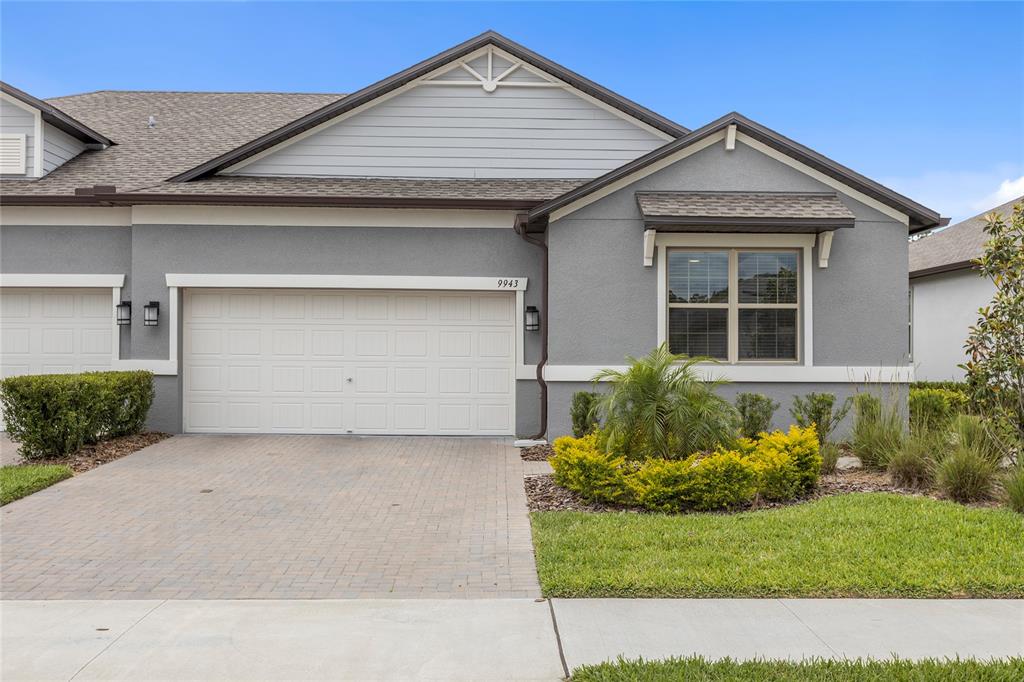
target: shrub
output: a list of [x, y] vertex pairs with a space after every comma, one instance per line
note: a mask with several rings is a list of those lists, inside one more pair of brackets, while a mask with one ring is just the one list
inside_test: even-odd
[[838, 459], [841, 453], [839, 446], [833, 443], [827, 443], [820, 448], [820, 452], [822, 460], [821, 469], [821, 474], [832, 474], [836, 472], [837, 468]]
[[787, 433], [777, 431], [764, 435], [757, 443], [755, 453], [761, 457], [767, 457], [766, 453], [782, 454], [792, 459], [797, 473], [797, 486], [800, 491], [810, 491], [817, 483], [820, 474], [822, 462], [819, 442], [814, 425], [806, 427], [791, 426]]
[[901, 447], [904, 437], [904, 420], [895, 403], [884, 404], [877, 397], [869, 394], [858, 394], [857, 399], [857, 409], [853, 428], [851, 434], [851, 443], [854, 453], [866, 467], [885, 467], [891, 454]]
[[852, 399], [848, 398], [839, 407], [835, 409], [835, 395], [830, 393], [808, 393], [805, 397], [795, 396], [790, 412], [798, 426], [805, 427], [813, 425], [817, 428], [818, 445], [823, 445], [836, 427], [847, 415], [851, 407]]
[[597, 399], [597, 412], [608, 434], [608, 446], [629, 459], [644, 459], [649, 457], [678, 458], [697, 452], [708, 452], [734, 443], [738, 429], [738, 419], [734, 408], [714, 392], [722, 381], [702, 381], [694, 365], [706, 359], [672, 354], [665, 343], [641, 359], [628, 357], [629, 368], [624, 371], [605, 369], [594, 377], [595, 382], [606, 381], [609, 389]]
[[739, 393], [736, 398], [735, 405], [739, 414], [741, 434], [747, 438], [756, 438], [761, 432], [766, 432], [770, 429], [773, 416], [780, 405], [763, 394], [753, 393]]
[[936, 470], [936, 482], [941, 492], [949, 498], [959, 502], [973, 502], [988, 499], [992, 494], [997, 474], [997, 467], [992, 461], [981, 455], [974, 449], [957, 444], [953, 450], [938, 462]]
[[20, 443], [20, 453], [27, 459], [68, 455], [83, 445], [107, 438], [139, 432], [143, 427], [153, 398], [152, 373], [143, 371], [101, 372], [76, 374], [21, 376], [0, 380], [0, 396], [7, 428], [12, 440]]
[[626, 478], [631, 496], [638, 505], [651, 511], [676, 512], [686, 509], [702, 511], [731, 508], [748, 503], [753, 499], [758, 489], [759, 473], [753, 462], [734, 451], [724, 451], [708, 455], [696, 454], [684, 460], [648, 459]]
[[1006, 502], [1010, 509], [1020, 513], [1024, 514], [1024, 465], [1019, 464], [1007, 472], [1003, 485]]
[[968, 415], [957, 415], [949, 424], [948, 431], [951, 443], [955, 446], [961, 446], [969, 449], [983, 459], [995, 465], [999, 465], [1004, 453], [1004, 447], [997, 428], [991, 423], [976, 416]]
[[587, 501], [617, 503], [625, 501], [628, 496], [624, 473], [625, 459], [605, 452], [598, 447], [598, 433], [592, 433], [582, 438], [562, 437], [556, 439], [553, 444], [555, 454], [549, 461], [554, 471], [554, 479], [557, 484], [575, 492]]
[[801, 493], [801, 473], [795, 460], [786, 452], [770, 447], [756, 447], [746, 458], [754, 467], [758, 475], [757, 486], [757, 494], [767, 500], [774, 501], [783, 501], [793, 499]]
[[953, 417], [966, 407], [966, 396], [961, 393], [939, 388], [926, 388], [924, 389], [910, 389], [909, 396], [910, 423], [912, 431], [922, 431], [937, 430], [945, 428]]
[[888, 472], [897, 485], [913, 488], [924, 488], [930, 486], [933, 481], [936, 458], [936, 453], [944, 446], [942, 435], [929, 431], [923, 431], [911, 435], [903, 440], [900, 447], [891, 452], [887, 465]]
[[599, 395], [598, 393], [582, 391], [578, 391], [573, 394], [571, 402], [570, 413], [572, 423], [573, 435], [577, 438], [582, 438], [596, 429], [598, 425], [596, 417], [595, 404]]

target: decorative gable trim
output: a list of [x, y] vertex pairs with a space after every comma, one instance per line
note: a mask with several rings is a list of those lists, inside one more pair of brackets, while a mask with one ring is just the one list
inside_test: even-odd
[[452, 64], [452, 69], [461, 67], [458, 62], [493, 47], [539, 72], [552, 76], [566, 85], [658, 131], [669, 139], [685, 135], [687, 129], [559, 65], [492, 31], [488, 31], [476, 37], [296, 120], [272, 132], [169, 179], [173, 182], [185, 182], [237, 166], [244, 160], [325, 123], [340, 121], [338, 117], [370, 103], [403, 88], [413, 87], [425, 78], [432, 76], [442, 67]]

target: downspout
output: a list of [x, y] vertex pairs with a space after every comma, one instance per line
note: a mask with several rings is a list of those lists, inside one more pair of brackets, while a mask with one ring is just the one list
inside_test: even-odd
[[536, 379], [540, 388], [541, 409], [540, 414], [540, 427], [538, 433], [532, 436], [530, 440], [540, 440], [545, 439], [548, 428], [548, 387], [544, 377], [544, 369], [548, 359], [548, 306], [549, 290], [548, 286], [549, 264], [549, 254], [546, 239], [540, 239], [530, 236], [528, 232], [529, 220], [527, 215], [516, 215], [514, 230], [527, 242], [541, 249], [543, 254], [541, 277], [541, 356], [536, 368]]

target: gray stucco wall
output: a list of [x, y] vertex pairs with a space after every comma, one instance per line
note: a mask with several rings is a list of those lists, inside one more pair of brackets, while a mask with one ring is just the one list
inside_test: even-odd
[[[551, 254], [550, 351], [551, 364], [622, 364], [625, 354], [645, 354], [657, 344], [657, 268], [642, 266], [642, 221], [634, 193], [643, 190], [771, 191], [835, 191], [829, 187], [741, 143], [730, 153], [718, 143], [550, 224], [549, 245]], [[856, 216], [856, 227], [836, 231], [827, 269], [818, 268], [816, 247], [813, 260], [814, 365], [888, 366], [908, 364], [908, 250], [907, 227], [874, 209], [841, 194], [840, 198]]]
[[[150, 300], [159, 301], [163, 311], [169, 307], [166, 273], [326, 274], [484, 276], [501, 275], [526, 277], [530, 280], [524, 303], [543, 308], [540, 298], [541, 252], [507, 228], [450, 228], [251, 227], [148, 225], [128, 228], [4, 226], [0, 231], [0, 270], [11, 273], [124, 273], [126, 277], [122, 298], [135, 301], [132, 326], [121, 330], [122, 358], [166, 359], [170, 350], [167, 324], [146, 328], [142, 323], [142, 305]], [[156, 377], [156, 397], [150, 416], [150, 427], [171, 432], [181, 431], [181, 383], [178, 376]], [[533, 435], [539, 427], [539, 390], [535, 381], [517, 381], [517, 434]], [[539, 333], [526, 332], [524, 354], [527, 364], [539, 361]]]

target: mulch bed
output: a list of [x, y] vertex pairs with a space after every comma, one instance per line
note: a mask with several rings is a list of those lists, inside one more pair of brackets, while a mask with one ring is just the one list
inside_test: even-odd
[[[144, 433], [125, 436], [82, 447], [81, 449], [65, 457], [38, 459], [31, 460], [31, 464], [61, 464], [69, 466], [75, 474], [83, 473], [104, 464], [121, 458], [171, 436], [170, 434], [159, 432], [146, 432]], [[23, 459], [21, 463], [29, 463]]]
[[552, 446], [549, 444], [542, 444], [521, 448], [520, 453], [521, 459], [525, 461], [548, 461], [554, 453]]
[[[934, 499], [944, 499], [934, 490], [925, 490], [896, 486], [885, 471], [866, 469], [854, 469], [821, 476], [818, 488], [806, 497], [784, 502], [760, 502], [754, 507], [748, 507], [740, 510], [777, 508], [801, 503], [830, 496], [866, 492], [884, 492], [904, 495], [928, 497]], [[555, 484], [552, 474], [524, 477], [529, 511], [576, 511], [593, 512], [624, 511], [640, 513], [649, 513], [641, 508], [586, 502], [572, 492]], [[992, 500], [965, 505], [973, 507], [999, 507], [998, 501]]]

